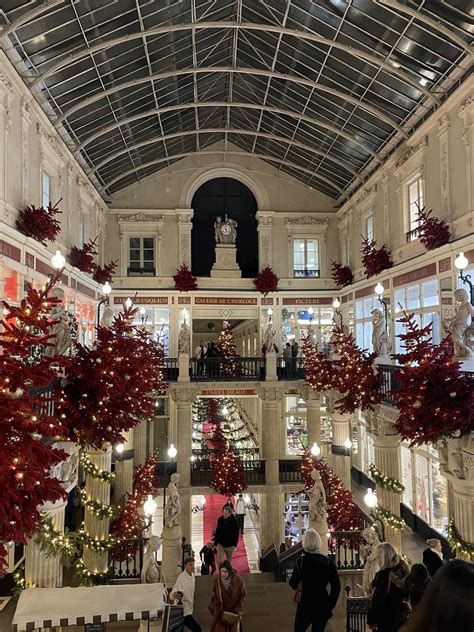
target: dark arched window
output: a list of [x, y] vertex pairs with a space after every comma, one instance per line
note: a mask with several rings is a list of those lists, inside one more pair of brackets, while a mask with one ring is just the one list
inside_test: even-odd
[[258, 241], [256, 213], [258, 209], [254, 194], [242, 183], [232, 178], [217, 178], [205, 182], [196, 192], [193, 197], [192, 206], [194, 211], [192, 235], [192, 273], [197, 276], [210, 276], [210, 271], [215, 260], [215, 254], [214, 223], [217, 216], [226, 214], [237, 222], [237, 260], [242, 273], [242, 277], [253, 278], [258, 274]]

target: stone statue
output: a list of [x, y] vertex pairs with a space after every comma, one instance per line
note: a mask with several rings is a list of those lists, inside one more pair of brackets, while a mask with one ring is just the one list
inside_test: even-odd
[[469, 301], [469, 297], [466, 291], [462, 288], [457, 290], [453, 293], [456, 300], [460, 304], [453, 318], [444, 321], [443, 326], [446, 332], [450, 333], [454, 344], [455, 354], [458, 357], [469, 357], [473, 354], [470, 344], [470, 340], [474, 333], [474, 322], [473, 324], [474, 309]]
[[160, 549], [162, 542], [161, 538], [157, 536], [153, 536], [149, 539], [146, 552], [144, 556], [141, 574], [141, 583], [163, 583], [164, 581], [161, 566], [156, 559], [156, 552]]
[[376, 548], [380, 541], [376, 532], [371, 526], [363, 530], [362, 537], [364, 543], [360, 550], [364, 563], [362, 586], [365, 596], [371, 596], [372, 592], [372, 583], [374, 578], [380, 567], [379, 558], [376, 552]]
[[265, 352], [274, 352], [274, 344], [275, 333], [272, 327], [272, 323], [270, 321], [265, 332], [264, 341]]
[[328, 550], [327, 546], [328, 538], [327, 540], [328, 527], [326, 513], [326, 495], [319, 471], [313, 470], [311, 473], [311, 477], [314, 482], [313, 487], [306, 492], [309, 498], [309, 528], [315, 529], [321, 537], [322, 544], [320, 553], [327, 554]]
[[373, 309], [371, 313], [372, 317], [373, 330], [372, 333], [372, 342], [373, 350], [377, 356], [388, 356], [391, 350], [391, 345], [388, 334], [386, 324], [384, 313], [379, 309]]
[[180, 498], [178, 488], [178, 484], [181, 476], [177, 473], [173, 473], [171, 476], [170, 482], [167, 488], [167, 500], [164, 512], [164, 525], [170, 528], [181, 525], [181, 511]]
[[228, 218], [227, 214], [225, 214], [225, 218], [223, 222], [221, 216], [217, 216], [214, 226], [216, 244], [235, 244], [237, 236], [237, 221]]
[[189, 330], [187, 326], [186, 321], [183, 322], [180, 329], [178, 343], [178, 350], [179, 354], [189, 354], [190, 348], [190, 335]]
[[53, 322], [49, 329], [49, 334], [53, 336], [49, 340], [44, 354], [49, 357], [60, 355], [66, 355], [70, 349], [71, 343], [71, 332], [67, 313], [62, 302], [64, 295], [63, 289], [58, 288], [53, 288], [51, 295], [61, 301], [54, 304], [51, 308], [49, 315]]
[[102, 316], [100, 320], [100, 326], [107, 329], [111, 327], [113, 322], [114, 316], [114, 312], [113, 308], [108, 305], [106, 305], [102, 314]]

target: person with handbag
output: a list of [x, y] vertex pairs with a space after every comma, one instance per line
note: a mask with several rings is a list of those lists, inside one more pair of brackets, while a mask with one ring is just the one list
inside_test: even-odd
[[211, 601], [209, 609], [213, 617], [211, 628], [211, 632], [241, 632], [241, 623], [243, 606], [243, 602], [246, 596], [246, 591], [245, 586], [241, 578], [232, 567], [231, 563], [226, 560], [219, 564], [219, 573], [213, 577], [213, 587]]
[[184, 627], [194, 632], [202, 632], [202, 628], [198, 623], [193, 616], [195, 585], [195, 561], [193, 557], [188, 557], [184, 559], [184, 570], [177, 578], [170, 594], [170, 601], [180, 600], [183, 606], [184, 622]]
[[[321, 546], [321, 539], [318, 533], [310, 527], [304, 533], [302, 543], [304, 554], [298, 559], [289, 582], [290, 586], [295, 590], [293, 600], [297, 605], [294, 626], [294, 632], [306, 632], [311, 625], [311, 632], [324, 632], [328, 621], [337, 602], [341, 587], [340, 582], [335, 564], [326, 556], [319, 553]], [[331, 592], [326, 591], [329, 583]]]

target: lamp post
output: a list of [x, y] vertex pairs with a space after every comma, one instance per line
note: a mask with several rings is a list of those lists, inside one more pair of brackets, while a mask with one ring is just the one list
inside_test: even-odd
[[143, 306], [142, 306], [139, 311], [141, 318], [141, 323], [142, 327], [145, 325], [148, 317], [146, 308]]
[[374, 511], [373, 511], [378, 504], [378, 500], [377, 496], [375, 492], [373, 492], [372, 488], [368, 488], [364, 500], [365, 505], [370, 509], [369, 514], [372, 519], [374, 523], [378, 523], [380, 526], [382, 541], [385, 541], [385, 532], [384, 525], [381, 519], [376, 516]]
[[385, 289], [382, 283], [378, 282], [374, 289], [375, 293], [376, 293], [378, 302], [383, 306], [385, 322], [385, 326], [387, 329], [388, 325], [388, 306], [383, 296]]
[[312, 327], [312, 323], [314, 316], [314, 310], [311, 305], [308, 310], [309, 321], [309, 325], [310, 329]]
[[268, 322], [271, 323], [272, 323], [273, 308], [268, 308], [267, 310]]
[[65, 265], [66, 261], [60, 250], [56, 250], [55, 254], [51, 257], [51, 263], [53, 267], [57, 270], [61, 270]]
[[145, 525], [142, 531], [150, 529], [153, 522], [153, 517], [157, 509], [157, 504], [152, 495], [148, 495], [147, 499], [143, 505], [143, 509], [145, 516]]
[[[170, 466], [173, 462], [177, 455], [177, 450], [173, 443], [171, 443], [167, 451], [167, 454], [170, 460], [167, 463], [165, 467], [164, 472], [165, 481], [169, 480], [168, 479]], [[163, 526], [165, 526], [165, 518], [166, 496], [166, 483], [163, 486]]]
[[465, 284], [469, 286], [470, 292], [470, 300], [471, 306], [474, 302], [474, 287], [470, 275], [464, 275], [463, 272], [469, 265], [469, 261], [462, 251], [456, 258], [454, 262], [455, 267], [459, 270], [459, 279]]
[[341, 304], [338, 298], [335, 298], [332, 303], [334, 310], [335, 315], [338, 316], [339, 320], [340, 320], [339, 325], [342, 330], [343, 323], [343, 320], [342, 313], [339, 308], [340, 308]]
[[314, 442], [310, 449], [311, 454], [317, 459], [319, 456], [321, 452], [321, 449], [317, 443], [318, 442]]
[[103, 295], [97, 306], [97, 327], [100, 323], [100, 318], [101, 306], [109, 303], [109, 296], [112, 291], [112, 287], [107, 280], [102, 286], [101, 291]]
[[352, 447], [352, 442], [350, 438], [346, 438], [345, 442], [344, 443], [344, 447], [346, 451], [345, 457], [346, 456], [350, 456]]

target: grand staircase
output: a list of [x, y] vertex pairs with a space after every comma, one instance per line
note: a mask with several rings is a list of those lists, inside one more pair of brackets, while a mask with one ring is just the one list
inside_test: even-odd
[[[271, 573], [241, 574], [247, 589], [247, 597], [244, 605], [243, 632], [292, 632], [296, 606], [292, 603], [293, 591], [288, 584], [275, 582]], [[212, 588], [212, 578], [208, 576], [196, 577], [196, 586], [194, 606], [194, 616], [201, 626], [204, 632], [209, 632], [211, 626], [212, 618], [208, 610]], [[325, 632], [346, 632], [343, 589], [333, 617], [327, 627]]]

